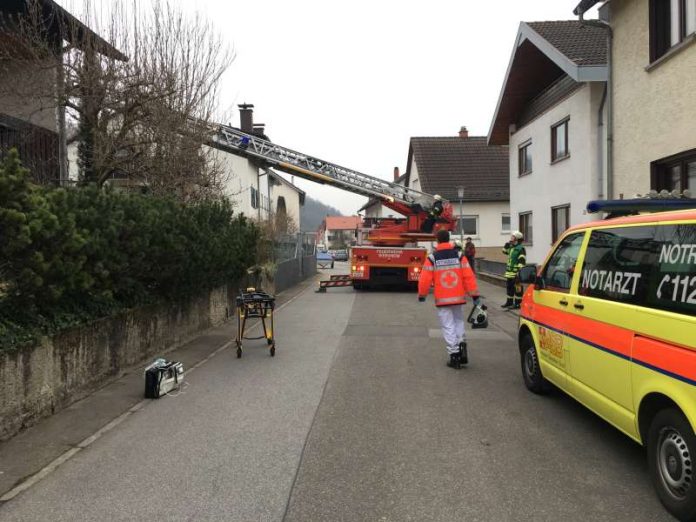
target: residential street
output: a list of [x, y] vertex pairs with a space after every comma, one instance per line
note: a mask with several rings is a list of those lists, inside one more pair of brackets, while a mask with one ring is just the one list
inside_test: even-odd
[[188, 386], [180, 393], [150, 402], [25, 492], [0, 506], [1, 521], [159, 520], [294, 521], [552, 520], [671, 521], [650, 486], [643, 449], [600, 419], [557, 391], [544, 398], [528, 393], [521, 380], [515, 335], [517, 316], [499, 310], [503, 289], [481, 282], [482, 293], [492, 311], [490, 328], [469, 333], [470, 366], [457, 372], [445, 366], [446, 356], [431, 298], [421, 305], [412, 293], [360, 292], [338, 288], [321, 295], [309, 288], [276, 313], [277, 355], [270, 359], [265, 346], [248, 340], [243, 358], [237, 360], [233, 348], [221, 351], [187, 376]]

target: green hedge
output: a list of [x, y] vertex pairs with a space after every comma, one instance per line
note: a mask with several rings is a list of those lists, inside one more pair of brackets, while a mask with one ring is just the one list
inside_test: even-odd
[[227, 200], [186, 205], [170, 199], [100, 190], [95, 187], [66, 188], [43, 188], [30, 183], [15, 151], [10, 152], [0, 166], [0, 349], [35, 340], [39, 336], [131, 307], [164, 300], [180, 300], [228, 282], [238, 280], [255, 261], [259, 233], [257, 227], [242, 215], [236, 216]]

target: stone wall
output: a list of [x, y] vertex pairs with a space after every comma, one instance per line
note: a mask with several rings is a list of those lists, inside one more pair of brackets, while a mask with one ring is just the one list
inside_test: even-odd
[[44, 340], [38, 345], [24, 348], [14, 352], [0, 352], [0, 440], [5, 440], [24, 428], [82, 398], [120, 375], [126, 368], [163, 354], [189, 341], [204, 330], [222, 323], [233, 311], [229, 300], [237, 293], [235, 288], [221, 287], [183, 304], [155, 305], [125, 312], [113, 317], [99, 320], [89, 325], [68, 330]]

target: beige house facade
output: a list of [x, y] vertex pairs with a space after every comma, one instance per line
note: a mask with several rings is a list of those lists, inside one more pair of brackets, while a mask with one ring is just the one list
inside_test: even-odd
[[[611, 61], [612, 89], [613, 151], [610, 155], [610, 198], [626, 198], [645, 193], [649, 190], [696, 190], [696, 3], [692, 0], [613, 0], [603, 3], [599, 17], [610, 24], [612, 31]], [[598, 2], [583, 2], [576, 11], [580, 10]]]

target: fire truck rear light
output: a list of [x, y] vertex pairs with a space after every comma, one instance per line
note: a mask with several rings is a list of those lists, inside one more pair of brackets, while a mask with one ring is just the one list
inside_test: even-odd
[[353, 271], [356, 271], [357, 270], [357, 266], [355, 265], [353, 265], [352, 268]]
[[418, 273], [420, 272], [420, 268], [418, 267], [414, 267], [413, 270], [414, 273]]

